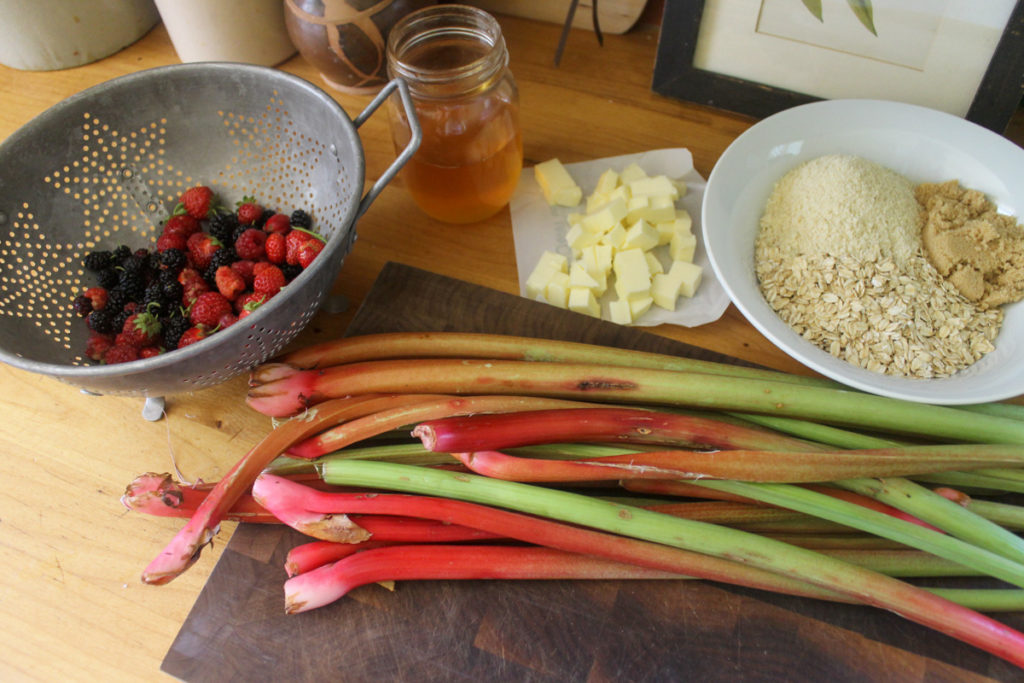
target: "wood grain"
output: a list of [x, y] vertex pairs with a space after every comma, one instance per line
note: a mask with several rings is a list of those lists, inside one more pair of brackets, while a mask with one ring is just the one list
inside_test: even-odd
[[[373, 677], [399, 681], [496, 680], [532, 681], [715, 680], [861, 681], [865, 680], [952, 681], [1008, 680], [1019, 673], [1011, 665], [888, 613], [872, 609], [778, 596], [698, 581], [641, 582], [467, 581], [401, 582], [392, 593], [378, 586], [364, 586], [331, 606], [301, 615], [283, 615], [283, 564], [287, 550], [304, 540], [297, 532], [242, 524], [233, 536], [162, 665], [165, 671], [186, 681], [289, 677], [299, 670], [310, 679], [364, 680]], [[350, 325], [348, 335], [395, 331], [458, 331], [532, 335], [719, 360], [720, 354], [399, 264], [387, 264]], [[1012, 614], [1005, 621], [1024, 627], [1024, 614]], [[266, 647], [270, 642], [287, 643], [285, 647]]]

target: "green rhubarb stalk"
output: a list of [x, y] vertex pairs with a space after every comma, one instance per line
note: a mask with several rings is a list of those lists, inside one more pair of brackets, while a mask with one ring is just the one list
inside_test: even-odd
[[398, 464], [363, 461], [335, 461], [324, 465], [323, 479], [330, 483], [448, 497], [501, 507], [724, 558], [747, 564], [845, 595], [857, 601], [896, 612], [906, 618], [972, 644], [1024, 667], [1024, 635], [984, 616], [905, 583], [822, 554], [739, 531], [611, 503], [570, 492]]
[[521, 361], [484, 361], [460, 359], [420, 359], [361, 362], [311, 371], [294, 371], [289, 377], [277, 372], [275, 381], [263, 383], [255, 372], [247, 401], [252, 408], [272, 416], [291, 416], [334, 396], [368, 393], [510, 394], [628, 404], [685, 406], [694, 408], [759, 413], [807, 419], [836, 425], [923, 436], [941, 440], [985, 443], [1024, 444], [1024, 422], [833, 388], [794, 385], [770, 380], [711, 375], [691, 372]]
[[906, 443], [895, 440], [882, 438], [808, 421], [776, 416], [745, 413], [728, 413], [735, 417], [759, 426], [765, 427], [804, 440], [846, 449], [875, 449], [897, 447]]
[[1003, 492], [1016, 493], [1024, 493], [1024, 482], [1019, 482], [1011, 479], [973, 472], [944, 472], [940, 473], [915, 475], [910, 478], [916, 481], [930, 484], [997, 493]]

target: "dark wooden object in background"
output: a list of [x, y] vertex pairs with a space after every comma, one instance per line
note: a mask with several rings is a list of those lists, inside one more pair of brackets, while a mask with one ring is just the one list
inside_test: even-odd
[[[651, 681], [690, 680], [769, 681], [969, 681], [1021, 679], [1022, 673], [1007, 663], [889, 613], [869, 608], [800, 599], [697, 581], [519, 581], [447, 581], [399, 583], [393, 593], [377, 585], [361, 587], [337, 603], [305, 615], [283, 614], [284, 557], [303, 537], [290, 529], [240, 524], [162, 664], [163, 671], [187, 681], [267, 680], [392, 681]], [[525, 334], [717, 359], [719, 355], [631, 328], [625, 328], [391, 262], [385, 267], [347, 331], [349, 335], [389, 331], [445, 330]], [[1017, 628], [1024, 628], [1024, 613], [998, 617]]]

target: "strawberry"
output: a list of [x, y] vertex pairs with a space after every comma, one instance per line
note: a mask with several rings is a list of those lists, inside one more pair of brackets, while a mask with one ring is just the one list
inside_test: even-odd
[[276, 213], [268, 218], [262, 229], [267, 233], [274, 233], [287, 234], [291, 229], [291, 221], [289, 216], [280, 213]]
[[199, 221], [187, 213], [182, 213], [173, 215], [164, 223], [162, 234], [180, 234], [186, 239], [193, 234], [201, 229]]
[[266, 295], [268, 299], [277, 294], [286, 283], [285, 277], [280, 268], [272, 264], [263, 262], [255, 264], [254, 273], [253, 289], [255, 293]]
[[228, 300], [233, 301], [240, 293], [246, 289], [246, 284], [242, 276], [229, 266], [221, 266], [216, 270], [215, 277], [215, 281], [218, 292]]
[[114, 345], [114, 339], [112, 335], [92, 332], [89, 337], [86, 346], [86, 356], [95, 361], [99, 361], [103, 360], [106, 351]]
[[239, 204], [237, 210], [237, 217], [240, 224], [245, 225], [249, 225], [253, 224], [263, 216], [263, 207], [257, 203], [252, 197], [245, 197]]
[[252, 313], [268, 299], [267, 295], [253, 292], [248, 292], [238, 297], [234, 303], [235, 310], [239, 319], [246, 317]]
[[312, 235], [301, 230], [293, 230], [286, 235], [286, 255], [285, 260], [288, 265], [299, 265], [298, 252], [299, 248], [309, 240], [315, 239]]
[[211, 291], [199, 295], [189, 310], [189, 318], [193, 325], [202, 325], [210, 329], [216, 328], [222, 315], [233, 311], [231, 303], [220, 293]]
[[117, 336], [115, 343], [119, 344], [123, 343], [139, 348], [151, 345], [158, 339], [161, 329], [161, 325], [158, 318], [148, 311], [132, 313], [125, 321], [121, 331]]
[[235, 251], [240, 259], [249, 260], [259, 260], [263, 258], [265, 254], [265, 243], [267, 239], [267, 233], [257, 228], [250, 228], [243, 231], [235, 241]]
[[266, 259], [270, 262], [279, 265], [285, 263], [286, 257], [286, 239], [285, 234], [274, 232], [268, 235], [264, 247]]
[[202, 325], [195, 325], [184, 332], [178, 342], [177, 348], [182, 348], [197, 342], [207, 337], [210, 333], [208, 329]]
[[187, 251], [187, 239], [183, 234], [177, 233], [169, 233], [165, 232], [157, 239], [156, 246], [157, 252], [162, 253], [170, 249], [177, 249], [183, 251]]
[[303, 268], [307, 268], [315, 258], [323, 249], [325, 245], [320, 239], [312, 238], [300, 245], [297, 256], [299, 265]]
[[212, 255], [222, 247], [221, 243], [213, 237], [206, 233], [202, 232], [198, 232], [189, 237], [187, 241], [187, 248], [190, 261], [197, 270], [202, 271], [209, 265]]
[[139, 352], [137, 348], [131, 345], [125, 344], [114, 344], [104, 353], [103, 362], [107, 364], [115, 364], [133, 361], [139, 359]]
[[217, 329], [221, 330], [226, 328], [237, 322], [238, 318], [233, 311], [229, 311], [221, 316], [221, 317], [218, 321]]
[[242, 279], [246, 287], [251, 287], [253, 279], [253, 274], [254, 262], [249, 260], [239, 260], [231, 263], [230, 268], [236, 272]]
[[209, 290], [209, 285], [198, 271], [190, 267], [186, 267], [178, 274], [178, 280], [182, 287], [182, 304], [187, 308], [191, 307], [199, 296]]
[[[180, 198], [180, 205], [186, 214], [198, 220], [207, 218], [211, 209], [214, 197], [213, 191], [208, 186], [195, 186], [185, 191]], [[176, 213], [180, 212], [176, 209]]]
[[161, 354], [162, 352], [161, 348], [155, 345], [143, 347], [139, 351], [139, 358], [150, 358]]

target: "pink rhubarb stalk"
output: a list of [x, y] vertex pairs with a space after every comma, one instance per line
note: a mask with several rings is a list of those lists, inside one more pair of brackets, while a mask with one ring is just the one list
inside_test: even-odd
[[686, 578], [677, 574], [550, 548], [505, 546], [485, 546], [426, 545], [422, 546], [393, 546], [367, 550], [288, 579], [285, 583], [285, 612], [291, 615], [322, 607], [339, 599], [356, 587], [381, 581], [416, 580], [466, 580], [470, 579], [547, 580], [675, 579]]
[[294, 547], [288, 552], [285, 562], [285, 569], [287, 576], [292, 577], [299, 575], [339, 560], [362, 551], [394, 545], [395, 543], [387, 541], [367, 541], [359, 543], [341, 543], [317, 540], [304, 543]]
[[520, 413], [478, 414], [425, 421], [414, 427], [413, 436], [420, 438], [426, 450], [448, 453], [499, 449], [542, 444], [600, 442], [729, 449], [773, 450], [806, 449], [806, 442], [763, 429], [744, 426], [708, 417], [633, 408], [615, 408], [602, 407], [576, 410], [539, 410]]
[[186, 524], [143, 572], [142, 579], [145, 583], [159, 585], [167, 583], [185, 571], [197, 561], [202, 549], [214, 538], [225, 515], [246, 492], [261, 471], [292, 444], [308, 437], [338, 422], [381, 410], [388, 406], [407, 401], [409, 397], [370, 394], [331, 400], [321, 404], [302, 417], [288, 421], [275, 428], [243, 456], [215, 486], [203, 500]]
[[[129, 484], [121, 498], [122, 505], [133, 511], [163, 517], [188, 517], [193, 515], [214, 487], [200, 484], [192, 486], [184, 485], [177, 481], [169, 474], [146, 473], [137, 477]], [[280, 524], [279, 520], [255, 502], [250, 494], [243, 494], [224, 515], [224, 519], [231, 521], [270, 524]]]

